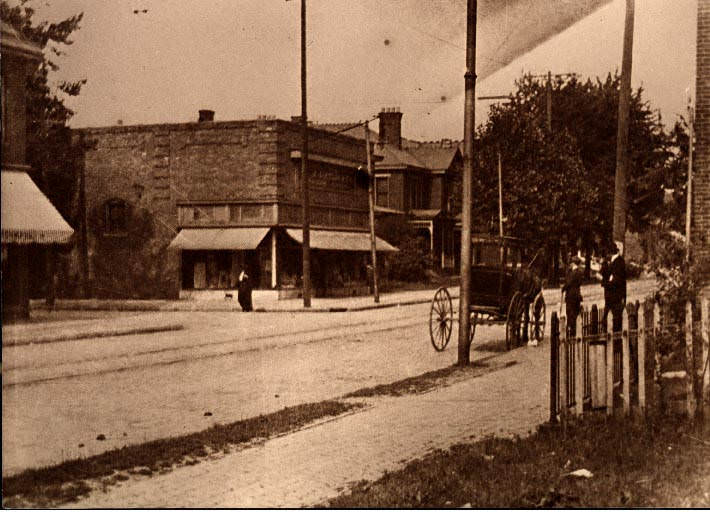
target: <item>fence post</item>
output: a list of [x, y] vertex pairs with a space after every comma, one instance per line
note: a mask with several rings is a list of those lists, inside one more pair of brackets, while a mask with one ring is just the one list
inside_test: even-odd
[[560, 417], [564, 420], [568, 412], [569, 397], [567, 353], [567, 340], [566, 317], [560, 317], [559, 326], [559, 332], [560, 332], [558, 348], [559, 374], [559, 381], [560, 385], [559, 394], [559, 411]]
[[695, 414], [694, 379], [696, 379], [693, 349], [693, 324], [692, 303], [689, 299], [686, 303], [685, 322], [685, 344], [686, 366], [686, 404], [688, 417], [692, 418]]
[[606, 408], [607, 415], [613, 414], [614, 408], [614, 352], [613, 323], [612, 316], [610, 313], [607, 317], [606, 342]]
[[702, 348], [703, 346], [702, 354], [703, 374], [702, 393], [703, 407], [705, 399], [710, 402], [710, 368], [708, 359], [710, 356], [710, 298], [707, 292], [701, 294], [701, 326]]
[[579, 416], [583, 414], [584, 398], [585, 385], [584, 376], [584, 368], [583, 331], [583, 309], [576, 318], [576, 336], [574, 340], [575, 374], [574, 373], [575, 389], [575, 414]]
[[653, 394], [655, 401], [654, 407], [657, 411], [661, 409], [663, 405], [662, 402], [663, 398], [661, 386], [661, 370], [660, 347], [663, 334], [662, 331], [662, 321], [661, 308], [658, 302], [654, 301], [653, 312], [653, 330], [654, 334], [653, 339], [653, 368], [652, 372], [653, 378]]
[[624, 307], [622, 314], [622, 336], [621, 340], [622, 346], [622, 397], [623, 411], [625, 415], [629, 413], [630, 409], [630, 359], [629, 320], [628, 307]]
[[642, 416], [646, 409], [646, 372], [645, 368], [646, 346], [646, 302], [637, 306], [637, 370], [638, 397], [639, 411]]
[[600, 337], [603, 333], [603, 329], [600, 329], [599, 311], [595, 303], [591, 310], [591, 320], [592, 326], [591, 333], [593, 336], [593, 345], [590, 341], [589, 347], [590, 361], [591, 389], [591, 404], [594, 409], [605, 406], [606, 394], [605, 353], [605, 344]]
[[559, 319], [556, 312], [553, 312], [551, 316], [550, 341], [550, 423], [557, 423], [557, 404], [559, 395], [558, 384], [558, 372], [559, 350]]

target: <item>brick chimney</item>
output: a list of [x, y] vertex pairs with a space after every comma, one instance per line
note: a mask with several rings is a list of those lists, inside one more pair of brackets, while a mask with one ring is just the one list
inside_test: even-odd
[[401, 119], [403, 114], [400, 112], [398, 107], [396, 108], [391, 107], [387, 108], [383, 108], [378, 115], [379, 119], [379, 135], [378, 144], [389, 144], [401, 149]]
[[210, 122], [214, 121], [214, 119], [215, 111], [206, 109], [202, 109], [197, 112], [199, 113], [198, 122]]

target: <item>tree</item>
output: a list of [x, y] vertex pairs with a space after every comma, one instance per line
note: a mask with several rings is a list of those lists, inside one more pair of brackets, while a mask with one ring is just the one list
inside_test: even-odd
[[[78, 185], [75, 162], [78, 157], [77, 148], [71, 144], [71, 132], [67, 124], [74, 112], [64, 104], [65, 98], [79, 95], [86, 80], [60, 81], [55, 86], [51, 85], [52, 74], [60, 69], [54, 59], [64, 54], [66, 47], [72, 44], [71, 34], [79, 28], [84, 13], [78, 14], [57, 22], [35, 22], [35, 10], [28, 5], [28, 0], [20, 0], [18, 5], [11, 6], [7, 0], [0, 0], [0, 19], [15, 29], [24, 38], [38, 45], [44, 51], [44, 58], [34, 74], [29, 77], [27, 84], [27, 162], [31, 168], [30, 174], [39, 187], [68, 222], [76, 227], [79, 221], [77, 211], [73, 207]], [[53, 279], [45, 279], [45, 257], [38, 255], [33, 260], [32, 275], [35, 279], [31, 286], [37, 294], [42, 283], [49, 283], [48, 300], [53, 300]], [[55, 259], [51, 258], [46, 264], [53, 263]]]
[[[527, 74], [516, 82], [517, 89], [509, 103], [493, 106], [488, 122], [478, 132], [478, 192], [486, 194], [474, 206], [483, 219], [496, 218], [497, 192], [497, 152], [499, 147], [503, 158], [504, 204], [508, 219], [507, 232], [527, 238], [541, 237], [555, 245], [559, 241], [566, 244], [570, 250], [580, 248], [586, 252], [588, 270], [591, 253], [610, 244], [614, 186], [619, 74], [609, 74], [605, 80], [556, 79], [552, 86], [552, 129], [549, 134], [546, 128], [546, 83]], [[659, 216], [663, 198], [662, 184], [672, 157], [674, 141], [665, 133], [660, 117], [643, 98], [643, 91], [640, 87], [632, 93], [630, 114], [629, 227], [635, 231], [643, 230]]]
[[378, 236], [399, 248], [398, 252], [388, 256], [389, 267], [388, 278], [395, 280], [414, 282], [426, 281], [426, 271], [431, 265], [428, 248], [422, 242], [421, 238], [417, 236], [415, 229], [408, 223], [404, 216], [397, 215], [379, 217], [376, 223], [376, 232]]
[[[46, 54], [36, 72], [28, 79], [27, 124], [28, 163], [31, 167], [33, 177], [43, 191], [66, 218], [72, 218], [70, 201], [74, 194], [75, 181], [72, 170], [66, 163], [72, 161], [70, 131], [67, 125], [74, 112], [65, 105], [62, 95], [70, 97], [78, 95], [87, 79], [72, 81], [60, 81], [54, 89], [50, 84], [50, 74], [59, 69], [55, 61]], [[48, 49], [50, 54], [57, 57], [65, 54], [64, 47], [72, 44], [70, 36], [78, 28], [83, 17], [81, 13], [55, 23], [43, 22], [36, 23], [33, 19], [36, 11], [28, 5], [28, 0], [21, 0], [19, 4], [11, 7], [7, 0], [0, 0], [0, 16], [3, 22], [7, 23], [17, 30], [25, 38], [39, 45], [43, 50]]]
[[[505, 234], [523, 238], [540, 247], [545, 247], [548, 258], [553, 258], [559, 251], [561, 242], [574, 239], [583, 224], [593, 192], [585, 178], [584, 170], [575, 139], [565, 130], [558, 130], [548, 133], [544, 121], [544, 104], [538, 105], [530, 100], [536, 96], [531, 89], [536, 83], [525, 79], [519, 85], [519, 92], [509, 103], [493, 107], [487, 123], [478, 130], [475, 156], [476, 178], [474, 182], [474, 218], [481, 219], [484, 225], [498, 226], [498, 193], [497, 162], [500, 151], [503, 170], [503, 208], [506, 219]], [[491, 230], [497, 233], [497, 226]]]

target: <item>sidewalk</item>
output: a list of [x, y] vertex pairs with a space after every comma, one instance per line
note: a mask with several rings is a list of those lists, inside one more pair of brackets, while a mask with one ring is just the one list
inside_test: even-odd
[[[102, 311], [125, 312], [125, 315], [96, 319], [30, 323], [2, 326], [3, 346], [90, 338], [177, 330], [182, 328], [181, 324], [145, 313], [150, 312], [242, 312], [236, 301], [215, 301], [107, 300], [90, 299], [86, 300], [57, 300], [58, 315], [63, 310]], [[429, 303], [433, 298], [436, 288], [430, 289], [385, 293], [380, 296], [380, 302], [376, 304], [371, 296], [336, 298], [314, 298], [310, 309], [303, 308], [302, 299], [275, 300], [255, 305], [257, 312], [298, 313], [318, 313], [351, 312]], [[603, 291], [597, 283], [582, 286], [585, 304], [603, 300]], [[547, 307], [548, 321], [552, 311], [559, 308], [560, 289], [550, 288], [543, 291]], [[636, 281], [641, 297], [650, 294], [656, 284], [652, 278]], [[448, 288], [454, 302], [454, 316], [458, 318], [458, 306], [459, 286]], [[37, 301], [35, 307], [42, 309], [42, 301]]]
[[[380, 294], [380, 302], [375, 304], [372, 295], [365, 296], [334, 298], [313, 298], [311, 308], [304, 308], [302, 298], [263, 301], [254, 303], [255, 312], [334, 312], [357, 311], [431, 302], [437, 286], [429, 289], [403, 291]], [[241, 312], [241, 308], [236, 299], [218, 300], [141, 300], [61, 299], [56, 301], [55, 309], [60, 310], [73, 310], [96, 311], [104, 310], [119, 311], [230, 311]], [[45, 309], [43, 300], [32, 301], [32, 309]], [[458, 286], [449, 288], [452, 298], [458, 297]]]
[[[211, 301], [107, 300], [89, 299], [85, 300], [58, 300], [56, 304], [56, 318], [46, 322], [35, 322], [20, 324], [2, 325], [3, 346], [10, 346], [136, 334], [143, 334], [179, 330], [183, 328], [183, 324], [168, 318], [156, 316], [154, 312], [229, 312], [242, 313], [237, 301]], [[310, 309], [303, 308], [302, 299], [275, 300], [267, 303], [255, 304], [257, 313], [318, 313], [351, 312], [427, 303], [432, 300], [435, 289], [426, 289], [382, 294], [377, 305], [371, 296], [336, 298], [314, 298]], [[77, 311], [112, 312], [112, 316], [80, 320], [61, 320], [62, 311]], [[449, 289], [453, 299], [458, 299], [458, 287]], [[44, 309], [40, 300], [32, 306], [40, 310]]]
[[[364, 479], [371, 480], [402, 467], [408, 462], [429, 452], [492, 435], [498, 436], [525, 435], [547, 419], [549, 398], [548, 375], [549, 344], [536, 347], [524, 347], [487, 361], [495, 371], [423, 394], [373, 399], [368, 409], [267, 441], [259, 445], [149, 478], [135, 476], [103, 492], [98, 490], [84, 499], [71, 504], [71, 508], [157, 508], [282, 507], [293, 508], [314, 506], [346, 490], [350, 484]], [[516, 362], [513, 366], [503, 367], [505, 362]]]

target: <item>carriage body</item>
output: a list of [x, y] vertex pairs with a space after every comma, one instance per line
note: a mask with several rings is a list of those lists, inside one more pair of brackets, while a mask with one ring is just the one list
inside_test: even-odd
[[512, 297], [517, 287], [517, 276], [521, 261], [521, 244], [519, 240], [511, 237], [491, 237], [477, 236], [472, 239], [472, 263], [470, 273], [471, 278], [469, 303], [472, 311], [487, 312], [492, 315], [505, 316]]
[[[469, 298], [469, 304], [471, 319], [471, 340], [477, 324], [506, 323], [506, 348], [513, 348], [530, 339], [540, 341], [544, 333], [545, 319], [545, 306], [541, 291], [541, 281], [535, 273], [533, 266], [539, 251], [531, 258], [527, 257], [527, 244], [520, 238], [480, 235], [475, 235], [472, 239], [472, 261], [470, 271], [471, 280]], [[450, 296], [445, 288], [440, 288], [435, 295], [430, 314], [430, 332], [433, 345], [438, 350], [443, 350], [447, 343], [452, 329], [452, 325], [446, 326], [448, 310], [451, 310], [451, 323], [453, 323], [453, 311]]]

